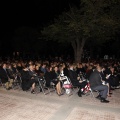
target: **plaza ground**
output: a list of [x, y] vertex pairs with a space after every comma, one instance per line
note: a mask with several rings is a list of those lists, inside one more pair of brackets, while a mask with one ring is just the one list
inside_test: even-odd
[[[41, 92], [36, 94], [31, 94], [30, 91], [26, 92], [19, 89], [13, 90], [13, 89], [8, 91], [1, 87], [0, 88], [0, 120], [120, 120], [120, 89], [116, 89], [113, 91], [112, 97], [106, 98], [111, 101], [109, 102], [111, 103], [102, 103], [98, 100], [90, 95], [87, 96], [83, 95], [82, 97], [78, 97], [77, 92], [77, 88], [74, 92], [73, 90], [73, 95], [69, 96], [65, 94], [61, 96], [58, 96], [54, 91], [45, 95]], [[94, 92], [94, 95], [97, 96], [97, 92]]]

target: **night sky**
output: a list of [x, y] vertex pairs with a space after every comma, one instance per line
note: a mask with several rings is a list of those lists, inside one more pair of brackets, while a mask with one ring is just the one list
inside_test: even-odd
[[[14, 34], [15, 30], [19, 28], [24, 26], [27, 27], [35, 28], [35, 29], [39, 30], [48, 24], [64, 11], [66, 11], [69, 9], [69, 5], [77, 5], [79, 1], [80, 0], [30, 0], [14, 0], [10, 1], [8, 0], [4, 0], [1, 5], [2, 5], [1, 20], [1, 27], [0, 27], [2, 32], [0, 40], [0, 50], [1, 50], [0, 54], [4, 52], [3, 51], [5, 52], [5, 47], [9, 48], [9, 52], [11, 48], [10, 47], [12, 42], [11, 42], [14, 36]], [[8, 42], [5, 41], [7, 40]], [[7, 49], [6, 51], [8, 51]]]
[[63, 11], [68, 9], [69, 4], [76, 4], [78, 3], [76, 2], [80, 0], [47, 0], [31, 0], [33, 1], [25, 0], [17, 0], [7, 1], [5, 0], [2, 4], [1, 24], [2, 36], [5, 37], [10, 36], [8, 35], [12, 35], [13, 31], [17, 28], [23, 26], [27, 26], [36, 28], [40, 28], [52, 20], [57, 16], [63, 12]]
[[[14, 35], [15, 30], [21, 27], [29, 27], [35, 29], [39, 31], [45, 26], [46, 26], [63, 12], [69, 10], [69, 6], [75, 5], [76, 6], [79, 4], [80, 0], [11, 0], [13, 1], [8, 0], [4, 0], [1, 4], [2, 8], [1, 13], [1, 22], [0, 30], [1, 28], [0, 46], [0, 55], [5, 53], [5, 51], [7, 52], [11, 50], [12, 52], [12, 50], [11, 46]], [[6, 42], [7, 41], [9, 42]], [[5, 49], [6, 48], [8, 49]]]

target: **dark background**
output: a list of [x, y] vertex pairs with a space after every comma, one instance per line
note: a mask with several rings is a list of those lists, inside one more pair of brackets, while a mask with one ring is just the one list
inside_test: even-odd
[[28, 26], [33, 27], [39, 29], [46, 25], [48, 23], [64, 11], [68, 9], [70, 4], [72, 4], [77, 5], [77, 1], [80, 1], [78, 0], [31, 0], [33, 1], [25, 0], [14, 0], [10, 1], [4, 1], [2, 4], [1, 24], [2, 35], [5, 37], [5, 36], [10, 35], [12, 36], [13, 31], [17, 28], [23, 26]]
[[[5, 56], [10, 55], [18, 48], [13, 47], [13, 39], [15, 35], [15, 31], [20, 28], [22, 27], [26, 27], [34, 29], [39, 32], [43, 27], [48, 25], [49, 24], [59, 15], [64, 11], [65, 11], [69, 10], [69, 6], [75, 5], [75, 6], [79, 5], [79, 1], [81, 0], [31, 0], [33, 1], [25, 0], [16, 0], [8, 1], [4, 0], [1, 5], [2, 6], [1, 21], [1, 25], [0, 29], [1, 29], [0, 46], [0, 55]], [[58, 54], [69, 54], [73, 55], [73, 50], [72, 50], [70, 45], [67, 46], [63, 45], [58, 45], [58, 43], [54, 42], [55, 43], [51, 42], [41, 41], [43, 42], [39, 42], [42, 47], [44, 46], [46, 50], [44, 50], [41, 48], [43, 50], [38, 51], [43, 55], [45, 54], [48, 55], [53, 54], [54, 56]], [[103, 45], [102, 48], [104, 53], [101, 53], [101, 56], [110, 52], [110, 47], [114, 42], [110, 43], [106, 43], [106, 45]], [[96, 55], [99, 53], [95, 53], [96, 51], [95, 52], [94, 50], [94, 55]], [[115, 54], [114, 53], [112, 50], [111, 55]], [[32, 42], [28, 44], [33, 44]], [[60, 50], [56, 48], [58, 48], [59, 46]], [[21, 42], [25, 42], [23, 41], [21, 40]], [[54, 50], [55, 50], [57, 51], [54, 52]], [[54, 46], [54, 48], [53, 47], [50, 46]], [[62, 51], [61, 49], [62, 47]]]
[[[19, 28], [24, 26], [29, 27], [30, 27], [39, 31], [45, 26], [51, 22], [49, 21], [53, 21], [55, 17], [56, 17], [63, 12], [63, 11], [68, 10], [70, 4], [78, 5], [79, 0], [31, 0], [33, 1], [25, 0], [18, 0], [6, 1], [6, 0], [0, 5], [2, 6], [1, 21], [1, 25], [0, 30], [1, 28], [1, 33], [0, 48], [4, 53], [8, 51], [7, 50], [3, 48], [9, 48], [9, 52], [10, 50], [12, 51], [11, 45], [12, 43], [12, 38], [13, 40], [15, 30]], [[22, 40], [21, 42], [23, 42]]]

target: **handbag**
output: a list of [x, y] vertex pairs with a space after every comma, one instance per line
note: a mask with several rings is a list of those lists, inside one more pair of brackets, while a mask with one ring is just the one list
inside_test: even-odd
[[67, 89], [68, 89], [72, 88], [72, 84], [63, 84], [63, 87]]

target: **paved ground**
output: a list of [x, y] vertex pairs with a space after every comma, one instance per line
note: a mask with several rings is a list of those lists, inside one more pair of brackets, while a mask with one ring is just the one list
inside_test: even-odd
[[[25, 92], [21, 90], [14, 90], [6, 91], [5, 89], [1, 88], [0, 89], [0, 120], [120, 120], [120, 89], [117, 89], [113, 91], [112, 97], [109, 97], [110, 103], [102, 103], [98, 100], [97, 99], [90, 96], [91, 95], [80, 97], [77, 96], [76, 91], [73, 92], [73, 95], [69, 96], [65, 95], [60, 96], [57, 96], [55, 92], [51, 92], [51, 94], [44, 95], [43, 93], [33, 94], [32, 94], [28, 91], [29, 92]], [[95, 96], [97, 95], [96, 91], [95, 93], [94, 92]]]

